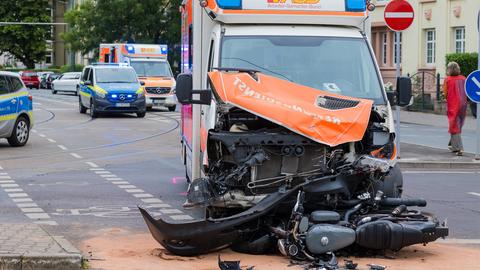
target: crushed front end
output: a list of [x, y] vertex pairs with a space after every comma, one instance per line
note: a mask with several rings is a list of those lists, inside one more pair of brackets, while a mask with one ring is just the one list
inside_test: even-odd
[[[424, 207], [427, 203], [422, 199], [401, 199], [403, 184], [402, 175], [395, 163], [395, 138], [388, 116], [388, 106], [374, 106], [371, 101], [330, 94], [261, 74], [218, 72], [210, 73], [211, 83], [217, 102], [213, 108], [215, 113], [215, 124], [208, 132], [204, 157], [205, 176], [191, 182], [188, 192], [186, 207], [206, 207], [205, 220], [173, 224], [161, 219], [155, 220], [143, 208], [141, 211], [154, 238], [168, 250], [179, 255], [196, 255], [229, 246], [238, 251], [257, 254], [278, 250], [283, 254], [297, 259], [312, 260], [326, 253], [354, 247], [371, 250], [397, 250], [412, 244], [427, 243], [448, 235], [448, 229], [435, 218], [407, 207]], [[301, 89], [302, 97], [285, 95], [290, 89]]]

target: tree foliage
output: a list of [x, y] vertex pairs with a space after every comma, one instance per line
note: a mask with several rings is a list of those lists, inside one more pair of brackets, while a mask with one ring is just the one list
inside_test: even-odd
[[169, 52], [170, 61], [178, 61], [179, 57], [178, 44], [180, 40], [180, 14], [178, 9], [182, 0], [144, 0], [140, 1], [124, 0], [88, 0], [73, 10], [66, 13], [65, 19], [70, 25], [69, 31], [62, 36], [73, 51], [80, 51], [83, 55], [93, 51], [98, 55], [99, 43], [124, 43], [128, 42], [152, 44], [165, 44], [169, 45], [170, 53]]
[[478, 69], [478, 53], [453, 53], [451, 54], [447, 54], [446, 57], [446, 63], [448, 66], [448, 63], [453, 61], [458, 63], [461, 69], [462, 75], [467, 76], [472, 72]]
[[[19, 60], [29, 68], [34, 68], [35, 62], [45, 60], [46, 40], [51, 38], [51, 26], [29, 25], [0, 25], [0, 54], [9, 53]], [[49, 6], [48, 0], [25, 0], [21, 1], [7, 0], [0, 0], [0, 21], [13, 22], [51, 22], [50, 11], [47, 9]]]

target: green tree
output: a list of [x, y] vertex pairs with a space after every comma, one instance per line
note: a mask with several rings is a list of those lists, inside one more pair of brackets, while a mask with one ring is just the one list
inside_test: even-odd
[[69, 25], [69, 31], [62, 36], [72, 51], [80, 51], [83, 55], [93, 51], [98, 55], [99, 43], [122, 43], [129, 42], [153, 44], [168, 44], [170, 49], [169, 57], [171, 62], [179, 62], [180, 53], [178, 44], [180, 40], [180, 14], [178, 9], [182, 0], [144, 0], [140, 1], [124, 0], [89, 0], [65, 14], [65, 19]]
[[[52, 26], [46, 25], [0, 25], [0, 54], [9, 53], [19, 60], [29, 68], [34, 68], [36, 62], [45, 60], [46, 44], [46, 40], [51, 38], [50, 30]], [[0, 21], [13, 22], [51, 22], [50, 12], [48, 9], [49, 5], [48, 0], [25, 0], [21, 1], [7, 0], [8, 1], [0, 0]]]

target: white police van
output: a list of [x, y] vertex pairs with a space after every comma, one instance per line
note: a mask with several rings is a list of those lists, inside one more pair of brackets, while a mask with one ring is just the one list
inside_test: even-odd
[[30, 130], [33, 125], [33, 116], [32, 112], [33, 108], [32, 96], [28, 92], [26, 87], [17, 73], [5, 72], [0, 71], [0, 138], [6, 138], [11, 146], [23, 146], [28, 142]]

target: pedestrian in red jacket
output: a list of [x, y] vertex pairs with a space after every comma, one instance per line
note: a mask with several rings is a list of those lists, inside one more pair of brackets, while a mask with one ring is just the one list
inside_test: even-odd
[[455, 62], [450, 62], [447, 67], [447, 76], [445, 79], [443, 88], [447, 103], [447, 113], [449, 124], [449, 132], [451, 135], [450, 141], [448, 146], [451, 151], [459, 156], [463, 155], [463, 145], [461, 137], [462, 128], [465, 121], [468, 103], [465, 91], [465, 77], [461, 75], [461, 71], [459, 65]]

